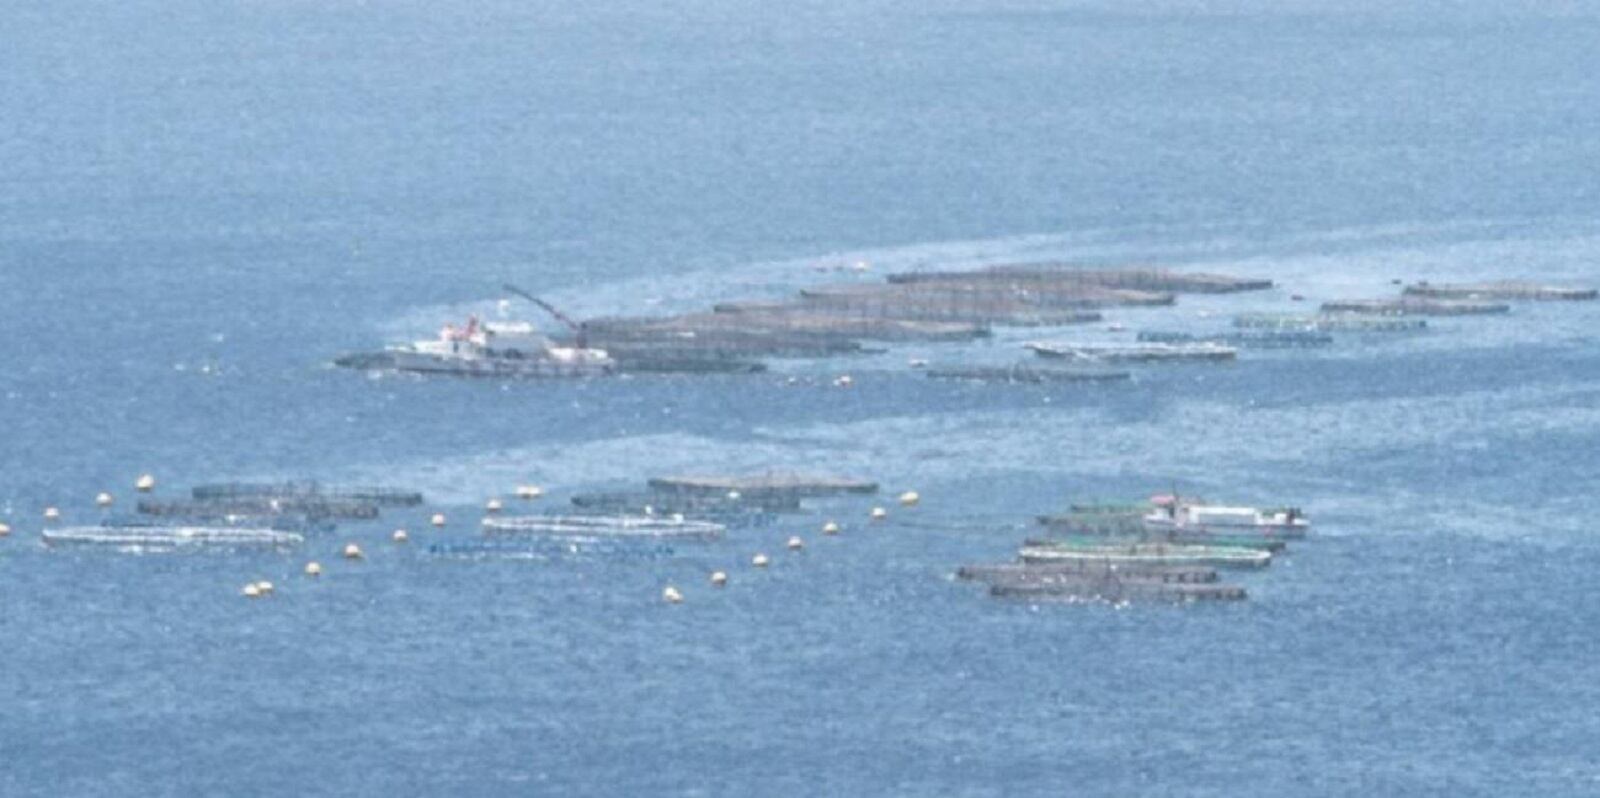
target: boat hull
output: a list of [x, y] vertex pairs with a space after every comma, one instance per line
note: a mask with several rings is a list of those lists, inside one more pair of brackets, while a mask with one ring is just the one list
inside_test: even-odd
[[335, 360], [335, 364], [342, 367], [367, 371], [383, 371], [448, 376], [505, 379], [566, 379], [604, 376], [614, 373], [616, 367], [614, 362], [564, 361], [546, 358], [461, 358], [402, 351], [347, 354]]

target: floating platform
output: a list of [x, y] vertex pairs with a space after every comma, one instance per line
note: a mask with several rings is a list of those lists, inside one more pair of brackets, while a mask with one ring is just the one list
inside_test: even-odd
[[1324, 313], [1352, 313], [1391, 316], [1448, 316], [1504, 314], [1509, 312], [1510, 306], [1506, 303], [1465, 300], [1408, 297], [1393, 299], [1368, 299], [1336, 300], [1325, 302], [1320, 306]]
[[1403, 293], [1408, 296], [1441, 299], [1486, 300], [1565, 301], [1595, 300], [1600, 294], [1596, 289], [1563, 287], [1516, 281], [1498, 281], [1478, 283], [1450, 284], [1434, 284], [1424, 281], [1407, 286]]
[[1134, 344], [1077, 343], [1065, 342], [1031, 342], [1023, 345], [1040, 357], [1089, 362], [1127, 362], [1148, 363], [1171, 362], [1221, 362], [1237, 359], [1237, 348], [1204, 343], [1186, 344], [1162, 344], [1158, 343]]
[[898, 273], [889, 276], [890, 283], [905, 284], [923, 282], [972, 282], [985, 281], [1005, 283], [1048, 282], [1156, 292], [1187, 293], [1229, 293], [1270, 289], [1273, 285], [1272, 280], [1193, 272], [1182, 272], [1165, 269], [1136, 267], [1114, 268], [1092, 268], [1059, 263], [999, 264], [976, 271], [939, 271]]
[[1105, 565], [1195, 565], [1232, 568], [1259, 568], [1269, 566], [1273, 555], [1267, 551], [1234, 547], [1155, 543], [1080, 545], [1061, 543], [1052, 543], [1048, 545], [1025, 546], [1018, 552], [1021, 562], [1043, 564], [1065, 562], [1083, 562]]
[[532, 516], [494, 516], [483, 518], [482, 527], [485, 535], [537, 535], [585, 538], [632, 538], [694, 540], [720, 540], [727, 528], [719, 523], [675, 517], [635, 516], [569, 516], [537, 515]]
[[292, 481], [279, 483], [224, 483], [195, 486], [191, 492], [193, 499], [204, 501], [255, 499], [291, 499], [364, 502], [384, 506], [414, 506], [422, 504], [423, 498], [420, 492], [384, 487], [330, 485], [314, 481]]
[[1089, 601], [1116, 603], [1139, 601], [1149, 602], [1239, 601], [1248, 598], [1244, 587], [1221, 584], [1178, 584], [1106, 578], [1101, 579], [1047, 583], [995, 584], [990, 587], [990, 594], [995, 597], [1035, 602], [1074, 603]]
[[210, 547], [215, 548], [285, 548], [298, 545], [304, 541], [304, 537], [296, 533], [265, 528], [194, 526], [78, 526], [45, 531], [41, 537], [47, 546], [98, 546], [129, 549], [163, 550]]
[[665, 493], [708, 494], [722, 494], [736, 493], [743, 498], [764, 498], [772, 495], [802, 498], [850, 494], [868, 494], [877, 492], [879, 487], [876, 482], [833, 476], [793, 474], [764, 474], [744, 476], [722, 475], [682, 475], [651, 478], [647, 483], [652, 490]]
[[1113, 575], [1169, 582], [1198, 583], [1218, 582], [1219, 577], [1216, 568], [1201, 566], [1147, 565], [1105, 565], [1083, 562], [1066, 563], [1034, 565], [1013, 563], [970, 565], [959, 568], [956, 574], [959, 579], [988, 582], [1009, 581], [1048, 581], [1068, 577], [1102, 577]]
[[1325, 331], [1284, 329], [1280, 330], [1251, 330], [1235, 332], [1203, 334], [1161, 331], [1140, 331], [1137, 336], [1138, 342], [1178, 344], [1207, 343], [1229, 347], [1251, 349], [1284, 349], [1325, 347], [1333, 344], [1333, 336]]
[[1374, 333], [1387, 332], [1412, 332], [1426, 330], [1427, 320], [1419, 318], [1404, 318], [1378, 317], [1345, 313], [1308, 315], [1302, 314], [1250, 313], [1237, 316], [1233, 319], [1233, 325], [1238, 328], [1268, 330]]
[[1101, 369], [1043, 368], [1020, 365], [1008, 366], [955, 366], [930, 368], [925, 373], [929, 378], [938, 379], [1040, 384], [1051, 383], [1116, 382], [1130, 380], [1130, 372]]

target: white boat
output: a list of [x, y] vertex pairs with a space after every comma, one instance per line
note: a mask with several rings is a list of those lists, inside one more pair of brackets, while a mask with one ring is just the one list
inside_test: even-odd
[[49, 546], [81, 545], [133, 549], [161, 549], [220, 547], [278, 548], [294, 546], [303, 542], [303, 536], [295, 533], [264, 528], [199, 526], [77, 526], [42, 532], [43, 542]]
[[616, 363], [605, 350], [582, 347], [560, 346], [527, 322], [482, 323], [472, 316], [463, 328], [445, 325], [437, 338], [389, 348], [381, 352], [346, 355], [335, 360], [336, 365], [357, 369], [500, 378], [551, 378], [599, 376], [613, 373]]
[[665, 517], [644, 515], [587, 516], [529, 515], [515, 516], [485, 517], [482, 524], [485, 533], [493, 535], [528, 534], [567, 537], [620, 538], [664, 538], [714, 540], [721, 537], [726, 529], [725, 525], [707, 521], [686, 519], [679, 515]]
[[1239, 537], [1256, 536], [1277, 539], [1296, 539], [1305, 537], [1310, 528], [1310, 521], [1297, 507], [1269, 511], [1247, 506], [1226, 506], [1184, 502], [1173, 496], [1158, 496], [1151, 499], [1155, 509], [1143, 517], [1144, 526], [1151, 531], [1226, 535]]

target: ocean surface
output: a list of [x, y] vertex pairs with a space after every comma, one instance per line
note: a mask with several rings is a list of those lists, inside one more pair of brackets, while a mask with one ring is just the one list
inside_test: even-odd
[[[579, 316], [656, 313], [789, 293], [802, 284], [1019, 260], [1160, 264], [1273, 278], [1278, 289], [1111, 314], [1129, 328], [1214, 329], [1234, 312], [1392, 293], [1392, 279], [1600, 281], [1600, 10], [1576, 1], [763, 2], [8, 0], [0, 12], [0, 518], [14, 530], [0, 546], [0, 795], [1592, 795], [1600, 793], [1596, 498], [1600, 493], [1600, 306], [1520, 303], [1507, 317], [1442, 319], [1420, 336], [1344, 336], [1323, 352], [1247, 352], [1236, 365], [1142, 369], [1128, 385], [1017, 386], [929, 381], [906, 361], [1012, 363], [1025, 339], [1109, 332], [1016, 330], [967, 346], [896, 346], [883, 355], [779, 363], [760, 376], [626, 378], [554, 384], [376, 378], [330, 367], [337, 354], [430, 336], [446, 320], [499, 313], [500, 283], [519, 282]], [[1238, 577], [1251, 599], [1231, 606], [1041, 606], [997, 601], [950, 576], [961, 563], [1009, 559], [1036, 515], [1091, 497], [1137, 497], [1171, 488], [1223, 499], [1305, 506], [1316, 532], [1265, 572]], [[628, 488], [662, 472], [833, 471], [880, 480], [886, 495], [834, 500], [710, 545], [510, 558], [433, 555], [427, 545], [474, 539], [482, 502], [529, 481], [546, 487], [546, 511], [579, 490]], [[415, 486], [431, 504], [313, 537], [295, 552], [171, 555], [44, 549], [42, 509], [91, 523], [103, 489], [127, 512], [147, 471], [167, 498], [200, 481], [307, 478]], [[868, 508], [914, 488], [923, 504], [869, 525]], [[278, 584], [267, 601], [238, 596], [254, 578]], [[367, 548], [365, 563], [337, 558], [348, 540]]]

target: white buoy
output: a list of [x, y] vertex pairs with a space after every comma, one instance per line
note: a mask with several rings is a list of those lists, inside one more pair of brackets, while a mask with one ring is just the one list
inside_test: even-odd
[[840, 525], [833, 521], [828, 521], [822, 528], [823, 535], [838, 535], [841, 529]]
[[858, 272], [864, 272], [871, 269], [871, 264], [867, 261], [861, 260], [855, 262], [852, 268]]
[[516, 494], [520, 499], [527, 500], [533, 500], [542, 497], [543, 493], [542, 488], [536, 485], [519, 485], [516, 489]]
[[394, 543], [398, 544], [402, 544], [409, 541], [409, 536], [405, 529], [396, 529], [392, 534], [391, 538]]
[[722, 571], [716, 571], [711, 574], [710, 579], [711, 584], [718, 587], [721, 587], [726, 585], [728, 581], [728, 577], [726, 573]]
[[498, 498], [492, 498], [485, 504], [485, 509], [487, 513], [499, 513], [503, 508], [503, 502]]
[[880, 521], [886, 519], [888, 515], [887, 511], [881, 507], [873, 507], [870, 513], [871, 520]]
[[833, 383], [837, 387], [850, 387], [853, 383], [853, 378], [849, 374], [845, 375], [842, 375], [836, 378]]
[[46, 508], [43, 513], [44, 519], [48, 522], [53, 522], [60, 519], [61, 514], [58, 508], [52, 506]]
[[153, 490], [156, 484], [156, 481], [153, 475], [147, 473], [138, 477], [135, 483], [135, 488], [140, 492], [149, 492]]
[[9, 525], [4, 523], [0, 523], [0, 537], [5, 537], [10, 535], [11, 529]]
[[258, 585], [255, 583], [249, 583], [242, 588], [241, 593], [244, 597], [251, 598], [258, 598], [261, 594]]
[[786, 543], [788, 549], [792, 551], [798, 551], [804, 548], [804, 542], [799, 536], [791, 536]]
[[443, 527], [446, 523], [446, 518], [444, 514], [440, 513], [436, 513], [431, 518], [431, 524], [435, 527]]
[[304, 567], [304, 574], [309, 577], [319, 577], [322, 573], [322, 566], [317, 561], [309, 561]]
[[917, 504], [920, 500], [920, 495], [915, 491], [906, 491], [900, 495], [899, 500], [903, 506], [912, 506]]
[[101, 492], [96, 497], [95, 502], [98, 507], [104, 508], [112, 506], [114, 502], [114, 498], [109, 492]]
[[731, 490], [726, 494], [726, 498], [731, 501], [737, 501], [742, 498], [742, 494], [736, 490]]
[[256, 585], [259, 594], [263, 596], [269, 595], [273, 593], [275, 588], [272, 582], [264, 580], [260, 580]]
[[761, 568], [767, 567], [769, 563], [769, 559], [766, 554], [758, 553], [752, 559], [752, 564], [754, 567]]
[[360, 547], [354, 543], [348, 543], [343, 550], [343, 555], [345, 559], [358, 560], [363, 559], [364, 555]]
[[673, 586], [669, 585], [662, 590], [662, 597], [665, 602], [673, 604], [677, 604], [683, 602], [683, 596], [679, 590]]

